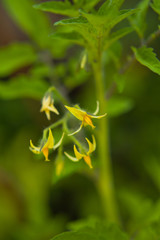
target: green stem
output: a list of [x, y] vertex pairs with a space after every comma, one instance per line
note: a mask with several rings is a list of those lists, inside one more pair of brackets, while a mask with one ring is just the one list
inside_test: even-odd
[[[101, 197], [103, 205], [106, 218], [111, 221], [119, 223], [119, 219], [118, 215], [116, 202], [115, 197], [115, 193], [113, 179], [112, 169], [110, 155], [109, 147], [108, 130], [109, 132], [108, 125], [108, 121], [107, 116], [106, 118], [102, 118], [99, 122], [98, 141], [98, 146], [100, 166], [100, 173], [99, 178], [98, 187]], [[97, 100], [98, 98], [100, 104], [100, 108], [104, 111], [108, 110], [107, 109], [107, 103], [105, 97], [105, 93], [103, 81], [102, 76], [102, 71], [101, 58], [100, 55], [97, 62], [93, 61], [93, 65], [92, 63], [95, 79], [96, 88]]]
[[54, 91], [59, 99], [60, 101], [61, 99], [61, 101], [64, 105], [68, 105], [69, 103], [67, 99], [62, 95], [58, 89], [53, 86], [49, 88], [48, 91], [49, 92], [53, 92], [54, 94]]
[[60, 125], [62, 125], [65, 120], [65, 117], [62, 118], [56, 122], [52, 124], [43, 130], [43, 138], [45, 141], [47, 133], [49, 129], [53, 129], [59, 126]]
[[[82, 151], [86, 151], [86, 150], [78, 140], [75, 136], [72, 135], [68, 137], [80, 148], [78, 149], [81, 149]], [[63, 122], [63, 129], [68, 135], [70, 132], [67, 125], [67, 118], [66, 121]]]

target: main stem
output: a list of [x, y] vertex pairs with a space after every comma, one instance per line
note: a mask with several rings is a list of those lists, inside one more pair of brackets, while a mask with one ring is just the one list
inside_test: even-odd
[[[98, 183], [98, 187], [101, 197], [104, 210], [106, 218], [107, 219], [114, 222], [119, 223], [119, 219], [118, 215], [116, 202], [115, 198], [115, 194], [114, 187], [112, 170], [110, 154], [108, 132], [109, 132], [108, 121], [107, 117], [104, 117], [106, 118], [102, 118], [99, 122], [98, 139], [98, 146], [100, 166], [100, 173]], [[107, 102], [105, 98], [105, 93], [102, 75], [102, 70], [101, 57], [99, 54], [98, 61], [93, 63], [93, 68], [95, 80], [96, 88], [96, 93], [100, 104], [100, 108], [104, 111], [108, 110], [107, 109]]]

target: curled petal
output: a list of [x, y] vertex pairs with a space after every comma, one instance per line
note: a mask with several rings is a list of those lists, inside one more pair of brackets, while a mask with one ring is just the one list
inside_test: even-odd
[[74, 152], [77, 159], [79, 160], [85, 156], [84, 154], [79, 153], [75, 145], [74, 146]]
[[91, 154], [94, 150], [95, 152], [96, 146], [96, 141], [94, 135], [92, 135], [92, 137], [93, 143], [91, 143], [88, 139], [87, 137], [86, 140], [87, 140], [89, 147], [89, 152], [88, 150], [87, 155]]
[[59, 114], [59, 113], [57, 109], [55, 108], [53, 104], [52, 104], [46, 108], [48, 109], [48, 110], [53, 112], [57, 114], [58, 116]]
[[32, 147], [29, 148], [32, 152], [36, 154], [40, 154], [40, 147], [35, 147], [32, 142], [32, 140], [30, 140], [30, 146]]
[[95, 102], [97, 103], [97, 106], [95, 112], [94, 111], [93, 115], [97, 115], [99, 111], [99, 101]]
[[72, 156], [66, 152], [63, 153], [70, 159], [70, 160], [74, 162], [78, 162], [79, 160], [76, 158]]
[[60, 139], [57, 144], [53, 146], [53, 148], [54, 150], [58, 148], [61, 144], [63, 140], [65, 133], [63, 133]]
[[81, 128], [82, 130], [83, 124], [83, 122], [78, 129], [74, 132], [70, 134], [67, 135], [70, 136], [71, 136], [79, 132], [80, 132]]
[[98, 116], [90, 115], [91, 118], [95, 118], [99, 119], [104, 117], [108, 114], [106, 112], [105, 114]]

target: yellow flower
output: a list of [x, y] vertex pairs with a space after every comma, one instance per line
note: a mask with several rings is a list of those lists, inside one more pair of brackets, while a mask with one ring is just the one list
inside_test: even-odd
[[48, 120], [50, 120], [50, 111], [51, 111], [57, 114], [58, 116], [59, 114], [58, 110], [54, 107], [54, 101], [49, 94], [48, 96], [44, 96], [42, 100], [42, 106], [40, 110], [40, 112], [43, 112], [44, 111], [46, 115]]
[[95, 138], [92, 134], [92, 138], [93, 142], [92, 144], [86, 137], [86, 141], [88, 142], [89, 148], [88, 152], [85, 154], [83, 154], [79, 152], [78, 151], [75, 145], [74, 146], [74, 151], [75, 157], [73, 157], [66, 152], [65, 153], [66, 156], [71, 160], [75, 162], [76, 162], [83, 158], [87, 165], [91, 168], [93, 168], [91, 161], [90, 155], [94, 150], [95, 152], [96, 147], [96, 143]]
[[38, 154], [43, 153], [43, 154], [45, 157], [45, 161], [49, 161], [48, 157], [49, 153], [49, 149], [54, 149], [54, 150], [59, 147], [62, 142], [64, 135], [64, 133], [63, 133], [61, 138], [57, 144], [55, 146], [54, 141], [54, 140], [51, 129], [49, 129], [49, 135], [47, 141], [45, 143], [38, 147], [35, 147], [32, 142], [32, 140], [30, 140], [30, 149], [33, 153]]
[[92, 118], [96, 118], [99, 119], [106, 116], [106, 112], [104, 115], [96, 116], [97, 112], [98, 114], [99, 108], [99, 102], [97, 102], [97, 106], [96, 110], [92, 115], [80, 109], [73, 107], [65, 106], [75, 117], [81, 121], [82, 121], [82, 123], [78, 129], [74, 132], [68, 135], [70, 136], [75, 134], [79, 132], [83, 126], [85, 126], [89, 125], [94, 129], [95, 127], [92, 122]]
[[64, 167], [64, 161], [61, 157], [60, 159], [57, 159], [56, 162], [56, 167], [55, 171], [57, 176], [59, 176], [61, 173]]

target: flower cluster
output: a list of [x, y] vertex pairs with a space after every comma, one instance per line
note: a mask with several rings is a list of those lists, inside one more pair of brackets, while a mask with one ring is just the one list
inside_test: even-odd
[[[65, 131], [64, 126], [64, 122], [66, 123], [68, 115], [67, 113], [65, 117], [54, 124], [51, 125], [51, 126], [44, 130], [44, 135], [40, 145], [37, 147], [33, 145], [32, 140], [30, 140], [30, 149], [33, 153], [38, 154], [43, 154], [45, 158], [45, 161], [49, 161], [48, 154], [49, 156], [49, 150], [55, 150], [60, 147], [62, 153], [62, 147]], [[76, 106], [75, 107], [65, 106], [70, 113], [79, 120], [81, 121], [81, 124], [79, 128], [75, 131], [71, 133], [67, 132], [66, 132], [69, 137], [72, 136], [71, 139], [77, 144], [78, 141], [73, 135], [77, 134], [82, 128], [87, 126], [88, 124], [93, 130], [95, 127], [93, 124], [92, 119], [99, 119], [106, 116], [106, 113], [102, 115], [98, 116], [96, 115], [99, 111], [99, 102], [97, 102], [97, 107], [94, 113], [93, 114], [89, 114], [85, 111]], [[96, 147], [96, 141], [94, 135], [92, 135], [92, 142], [87, 138], [85, 138], [87, 142], [89, 147], [87, 152], [81, 144], [79, 144], [80, 149], [81, 147], [81, 151], [80, 153], [75, 144], [74, 144], [73, 148], [75, 157], [72, 156], [66, 152], [63, 153], [72, 161], [77, 162], [82, 159], [84, 160], [87, 165], [91, 168], [93, 168], [91, 160], [91, 153], [95, 151]], [[48, 93], [43, 97], [42, 102], [42, 106], [40, 110], [40, 112], [45, 112], [47, 119], [49, 120], [51, 119], [50, 112], [54, 112], [55, 114], [59, 115], [59, 112], [54, 105], [54, 101], [53, 98], [50, 93], [46, 92]], [[55, 145], [55, 142], [51, 129], [61, 124], [62, 124], [63, 130], [63, 132], [58, 142]], [[59, 175], [63, 167], [63, 165], [62, 161], [58, 161], [59, 163], [56, 168], [57, 175], [58, 173]], [[46, 137], [46, 132], [49, 132], [48, 137]]]

